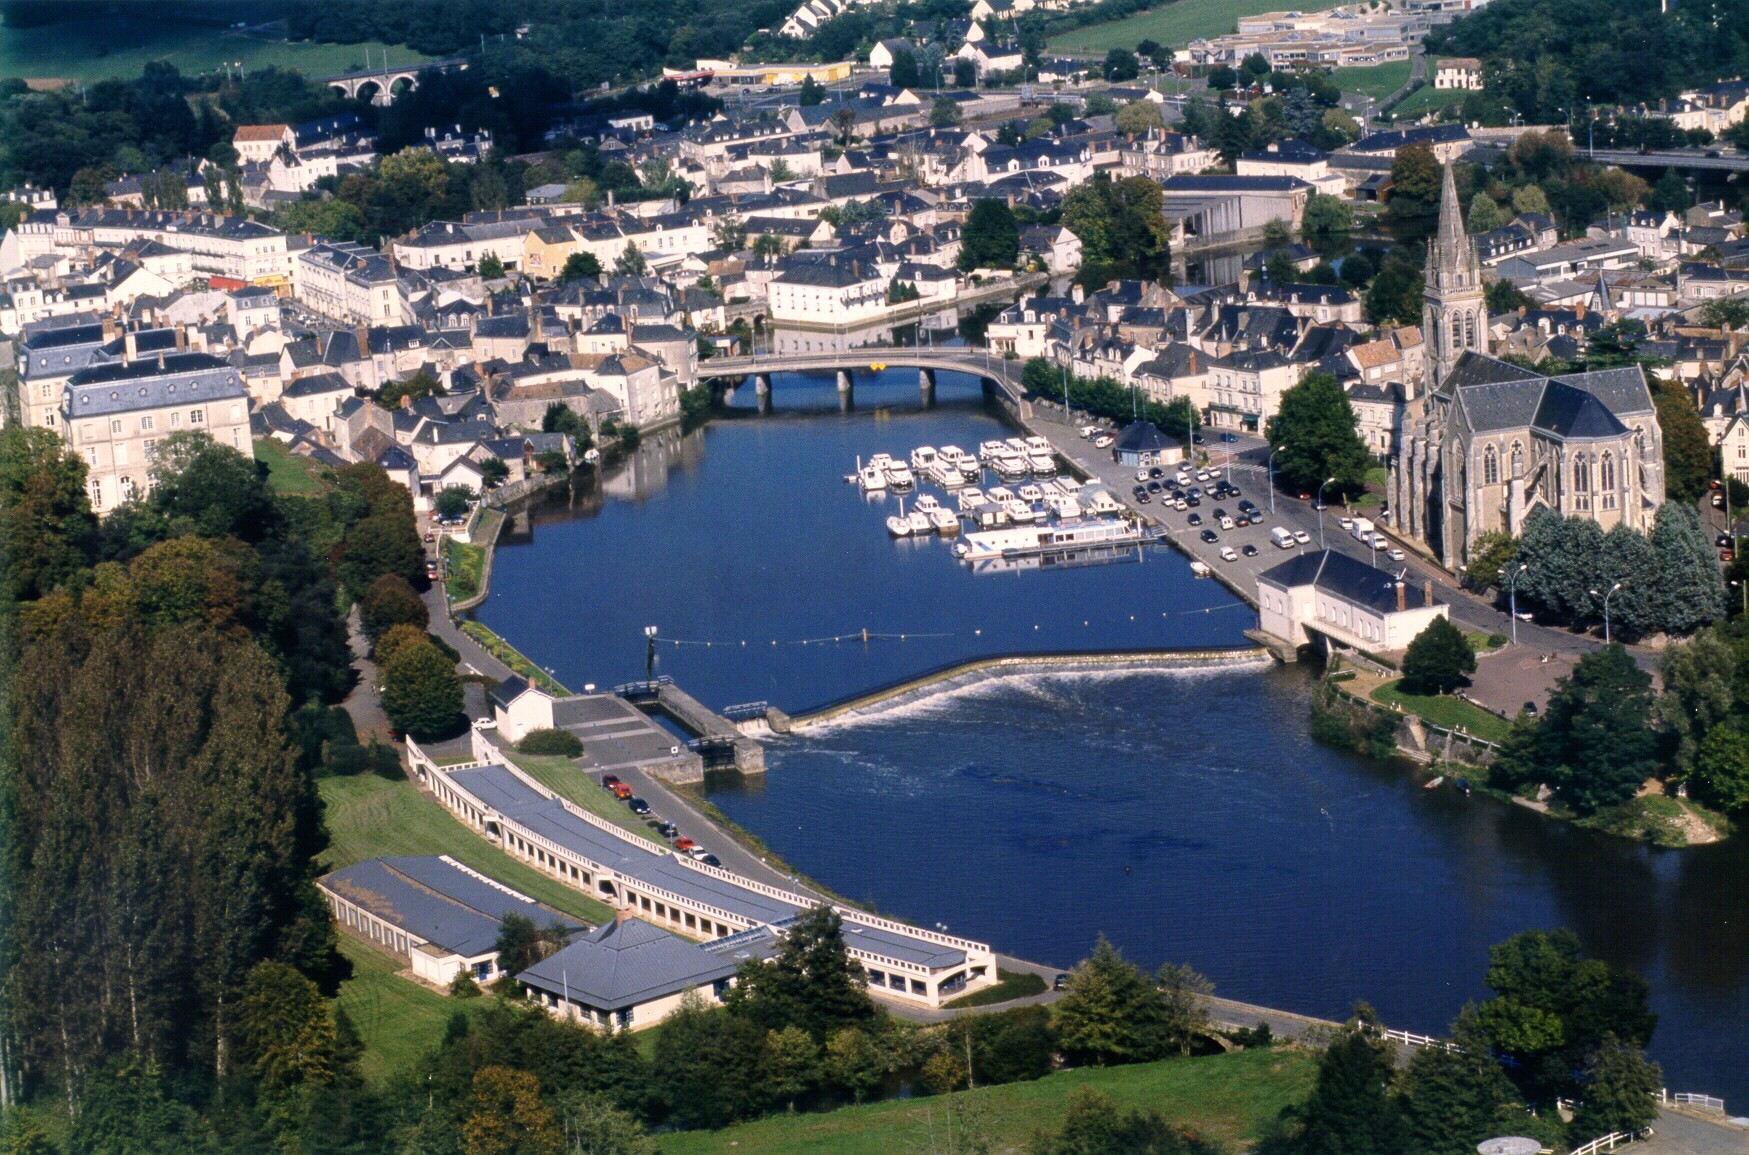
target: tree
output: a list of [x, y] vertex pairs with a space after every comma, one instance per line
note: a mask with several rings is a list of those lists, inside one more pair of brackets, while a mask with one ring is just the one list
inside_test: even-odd
[[192, 531], [209, 538], [228, 535], [252, 542], [261, 540], [276, 521], [272, 497], [253, 460], [231, 447], [218, 445], [207, 433], [188, 431], [173, 433], [159, 441], [151, 472], [153, 484], [150, 504], [170, 522], [174, 531]]
[[936, 98], [931, 106], [930, 123], [931, 127], [951, 127], [960, 123], [960, 112], [958, 104], [953, 100], [945, 96]]
[[1308, 237], [1322, 237], [1344, 235], [1350, 232], [1353, 226], [1353, 209], [1344, 199], [1324, 193], [1314, 193], [1309, 196], [1302, 215], [1301, 228], [1302, 234]]
[[358, 206], [348, 201], [328, 197], [321, 199], [306, 199], [285, 207], [279, 214], [279, 226], [288, 233], [303, 234], [339, 240], [362, 241], [366, 235], [364, 215]]
[[382, 669], [382, 702], [385, 713], [396, 729], [420, 741], [440, 739], [454, 732], [462, 723], [463, 695], [461, 682], [452, 661], [433, 644], [427, 642], [402, 647]]
[[492, 455], [479, 463], [483, 483], [487, 489], [493, 489], [503, 484], [509, 476], [509, 465], [501, 458]]
[[1150, 977], [1125, 960], [1114, 945], [1101, 935], [1092, 954], [1072, 970], [1061, 998], [1051, 1007], [1051, 1023], [1063, 1050], [1089, 1057], [1094, 1063], [1147, 1061], [1161, 1057], [1166, 1051], [1163, 1005]]
[[590, 252], [573, 252], [567, 257], [560, 275], [560, 282], [566, 283], [600, 276], [603, 270], [598, 259]]
[[1749, 324], [1749, 300], [1738, 298], [1720, 298], [1706, 302], [1701, 309], [1701, 320], [1710, 327], [1724, 329], [1739, 329]]
[[1513, 283], [1502, 279], [1489, 283], [1484, 290], [1487, 309], [1491, 315], [1503, 314], [1527, 307], [1532, 303], [1529, 297]]
[[1419, 263], [1405, 255], [1401, 249], [1393, 249], [1383, 260], [1364, 298], [1368, 317], [1378, 323], [1392, 321], [1407, 325], [1420, 323], [1424, 301], [1424, 275]]
[[1333, 375], [1319, 370], [1307, 375], [1302, 381], [1282, 394], [1277, 415], [1269, 420], [1265, 433], [1278, 458], [1277, 471], [1291, 486], [1316, 491], [1328, 478], [1335, 478], [1335, 493], [1359, 493], [1364, 487], [1366, 474], [1373, 462], [1358, 432], [1356, 415], [1346, 393]]
[[1535, 184], [1527, 184], [1514, 190], [1511, 199], [1515, 214], [1535, 214], [1548, 215], [1550, 211], [1549, 203], [1542, 189]]
[[440, 517], [447, 518], [462, 517], [467, 513], [476, 496], [471, 488], [461, 485], [449, 485], [440, 490], [434, 499], [434, 508]]
[[1153, 130], [1164, 128], [1164, 123], [1159, 106], [1148, 100], [1142, 99], [1129, 102], [1117, 111], [1114, 118], [1116, 130], [1127, 135], [1143, 135]]
[[620, 256], [615, 260], [614, 273], [621, 276], [644, 276], [648, 271], [648, 266], [644, 256], [633, 241], [628, 241]]
[[41, 597], [80, 571], [86, 560], [84, 551], [97, 530], [85, 487], [86, 462], [52, 430], [10, 425], [0, 431], [0, 542], [0, 569], [10, 598], [23, 602]]
[[1232, 89], [1237, 85], [1238, 79], [1237, 74], [1233, 68], [1225, 64], [1220, 64], [1211, 69], [1207, 75], [1207, 84], [1210, 89], [1218, 92]]
[[[1703, 741], [1731, 718], [1736, 708], [1735, 684], [1740, 672], [1738, 651], [1717, 627], [1699, 631], [1689, 639], [1667, 647], [1660, 663], [1660, 677], [1664, 691], [1659, 703], [1660, 722], [1673, 743], [1670, 753], [1677, 779], [1693, 768]], [[1719, 754], [1728, 752], [1734, 743], [1728, 741]]]
[[784, 1104], [789, 1111], [794, 1111], [796, 1100], [815, 1086], [820, 1076], [821, 1049], [807, 1030], [795, 1025], [766, 1032], [764, 1077], [772, 1098]]
[[1189, 1055], [1196, 1040], [1209, 1034], [1212, 1028], [1206, 1000], [1214, 991], [1214, 983], [1186, 964], [1162, 964], [1155, 978], [1160, 997], [1165, 1040], [1168, 1046], [1182, 1055]]
[[889, 71], [889, 81], [892, 86], [902, 89], [918, 88], [921, 83], [917, 61], [915, 55], [907, 49], [898, 49], [893, 54], [893, 61]]
[[1658, 1115], [1657, 1098], [1663, 1086], [1663, 1073], [1657, 1064], [1649, 1062], [1638, 1047], [1623, 1044], [1612, 1034], [1607, 1034], [1589, 1059], [1581, 1085], [1579, 1105], [1573, 1114], [1572, 1133], [1577, 1136], [1597, 1137], [1614, 1132], [1634, 1133], [1654, 1122]]
[[1467, 220], [1467, 230], [1472, 233], [1481, 233], [1502, 227], [1509, 221], [1492, 197], [1483, 192], [1478, 192], [1472, 199]]
[[535, 1074], [502, 1066], [484, 1066], [473, 1074], [470, 1112], [461, 1127], [464, 1155], [559, 1155], [564, 1143], [554, 1113], [541, 1098], [539, 1081]]
[[1136, 1108], [1124, 1113], [1108, 1094], [1095, 1088], [1081, 1087], [1072, 1091], [1063, 1110], [1061, 1126], [1057, 1130], [1036, 1132], [1026, 1148], [1028, 1155], [1210, 1155], [1223, 1148], [1194, 1132], [1172, 1124], [1155, 1108]]
[[1298, 1129], [1288, 1148], [1297, 1155], [1395, 1155], [1402, 1150], [1403, 1122], [1398, 1102], [1391, 1094], [1395, 1068], [1389, 1046], [1371, 1037], [1362, 1025], [1351, 1023], [1332, 1041], [1320, 1061], [1315, 1085], [1307, 1101], [1293, 1113]]
[[1687, 780], [1691, 795], [1708, 806], [1732, 813], [1740, 813], [1749, 810], [1749, 736], [1738, 724], [1719, 725], [1710, 731], [1699, 744]]
[[800, 89], [798, 100], [800, 105], [804, 107], [813, 106], [823, 103], [826, 98], [826, 89], [811, 75], [806, 75]]
[[973, 61], [965, 58], [956, 58], [952, 67], [953, 86], [960, 88], [970, 88], [975, 86], [977, 81], [977, 70]]
[[850, 958], [844, 942], [841, 918], [833, 908], [823, 905], [802, 913], [788, 930], [776, 954], [768, 960], [752, 960], [741, 965], [737, 983], [725, 998], [731, 1010], [770, 1031], [797, 1024], [819, 1041], [840, 1027], [870, 1023], [876, 1011], [867, 993], [867, 976], [859, 964]]
[[554, 1105], [565, 1151], [579, 1155], [659, 1155], [659, 1147], [655, 1139], [648, 1135], [636, 1116], [616, 1105], [608, 1095], [568, 1089], [554, 1095]]
[[975, 201], [962, 232], [958, 265], [963, 271], [978, 268], [1008, 269], [1013, 267], [1019, 248], [1019, 229], [1013, 213], [1004, 199], [984, 198]]
[[1505, 590], [1510, 574], [1517, 569], [1518, 540], [1503, 531], [1493, 530], [1482, 533], [1472, 545], [1464, 577], [1465, 584], [1471, 589], [1482, 591], [1497, 586]]
[[1476, 659], [1468, 638], [1445, 617], [1437, 617], [1412, 640], [1406, 651], [1402, 665], [1404, 690], [1416, 694], [1449, 694], [1459, 686], [1468, 684], [1468, 675], [1476, 671]]
[[359, 603], [362, 623], [368, 636], [375, 639], [394, 626], [406, 624], [424, 631], [429, 621], [429, 614], [423, 600], [399, 574], [386, 574], [376, 579], [366, 591]]
[[1503, 1134], [1518, 1134], [1528, 1119], [1498, 1062], [1483, 1048], [1448, 1049], [1440, 1046], [1417, 1047], [1402, 1078], [1399, 1100], [1410, 1149], [1420, 1155], [1471, 1155], [1481, 1141]]
[[865, 1031], [856, 1027], [846, 1027], [832, 1033], [826, 1043], [822, 1070], [830, 1082], [849, 1092], [858, 1104], [870, 1093], [878, 1089], [884, 1076], [884, 1062], [880, 1053]]
[[1391, 171], [1391, 196], [1388, 207], [1393, 216], [1424, 216], [1433, 213], [1438, 206], [1442, 185], [1442, 170], [1429, 145], [1417, 143], [1404, 146], [1396, 152]]
[[494, 945], [500, 969], [511, 974], [517, 974], [541, 961], [567, 940], [568, 934], [562, 923], [542, 929], [529, 916], [513, 913], [503, 915]]
[[1654, 703], [1650, 675], [1640, 669], [1619, 642], [1583, 655], [1570, 675], [1560, 680], [1551, 696], [1541, 729], [1540, 754], [1556, 793], [1582, 815], [1629, 799], [1657, 769], [1658, 737], [1651, 725]]
[[327, 1003], [314, 983], [291, 967], [275, 961], [262, 961], [251, 970], [243, 989], [240, 1009], [239, 1034], [247, 1060], [263, 1086], [273, 1091], [297, 1085], [322, 1086], [332, 1081], [336, 1073], [336, 1029]]
[[505, 276], [505, 267], [500, 259], [494, 253], [487, 253], [479, 260], [477, 268], [479, 276], [485, 280], [492, 280], [501, 278]]
[[1684, 387], [1673, 382], [1660, 382], [1653, 388], [1653, 397], [1663, 441], [1667, 497], [1674, 502], [1693, 503], [1708, 491], [1713, 465], [1713, 448], [1696, 406]]
[[1139, 75], [1139, 64], [1135, 52], [1119, 47], [1114, 47], [1107, 52], [1103, 66], [1103, 76], [1109, 81], [1124, 81], [1136, 79]]

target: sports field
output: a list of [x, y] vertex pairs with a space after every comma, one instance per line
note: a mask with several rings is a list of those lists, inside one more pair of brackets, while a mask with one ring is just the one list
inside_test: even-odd
[[1062, 33], [1049, 40], [1048, 47], [1054, 51], [1103, 53], [1114, 47], [1133, 49], [1141, 41], [1150, 39], [1167, 46], [1181, 48], [1194, 39], [1212, 37], [1234, 31], [1236, 19], [1284, 8], [1281, 0], [1178, 0], [1118, 21], [1090, 26]]
[[145, 4], [126, 4], [111, 12], [92, 4], [92, 15], [41, 27], [19, 28], [0, 27], [0, 78], [68, 79], [88, 84], [104, 78], [136, 78], [150, 61], [167, 60], [188, 76], [218, 70], [227, 63], [247, 70], [271, 65], [298, 70], [308, 76], [334, 74], [364, 67], [367, 52], [374, 65], [387, 47], [390, 65], [407, 65], [431, 59], [409, 49], [370, 41], [352, 45], [284, 42], [249, 33], [176, 20], [174, 8], [167, 11]]

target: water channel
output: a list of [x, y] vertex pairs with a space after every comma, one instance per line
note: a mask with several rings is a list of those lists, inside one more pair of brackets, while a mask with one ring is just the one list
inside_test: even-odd
[[[1439, 1031], [1468, 999], [1483, 997], [1487, 946], [1527, 927], [1571, 926], [1593, 952], [1647, 976], [1661, 1020], [1652, 1048], [1672, 1088], [1722, 1094], [1737, 1112], [1749, 1103], [1749, 841], [1669, 853], [1588, 834], [1491, 801], [1420, 788], [1402, 766], [1365, 762], [1309, 741], [1309, 673], [1264, 664], [1217, 671], [1029, 676], [993, 681], [769, 745], [766, 776], [713, 788], [712, 800], [808, 874], [879, 910], [989, 941], [1008, 953], [1066, 966], [1105, 932], [1137, 962], [1190, 961], [1232, 997], [1334, 1018], [1363, 997], [1393, 1026]], [[882, 524], [898, 501], [866, 498], [842, 480], [858, 456], [950, 443], [969, 449], [1006, 429], [970, 378], [940, 374], [934, 406], [923, 406], [914, 372], [859, 373], [853, 411], [842, 413], [832, 377], [778, 377], [771, 412], [758, 415], [750, 387], [706, 430], [651, 439], [598, 483], [540, 504], [504, 540], [481, 618], [575, 688], [642, 677], [645, 625], [659, 626], [658, 667], [714, 706], [764, 699], [792, 712], [976, 654], [1049, 650], [1238, 644], [1253, 615], [1217, 584], [1192, 578], [1181, 556], [1157, 549], [1099, 566], [971, 574], [939, 542], [891, 541]]]

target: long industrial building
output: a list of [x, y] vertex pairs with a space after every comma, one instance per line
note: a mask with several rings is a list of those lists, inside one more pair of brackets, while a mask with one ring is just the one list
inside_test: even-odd
[[[620, 828], [555, 794], [513, 767], [486, 763], [442, 767], [415, 751], [413, 761], [424, 783], [456, 817], [515, 857], [609, 905], [686, 936], [707, 942], [765, 926], [778, 932], [818, 901], [696, 862], [669, 849], [628, 837]], [[870, 993], [898, 1002], [932, 1007], [997, 981], [997, 964], [991, 946], [923, 929], [839, 906], [847, 947], [868, 973]]]

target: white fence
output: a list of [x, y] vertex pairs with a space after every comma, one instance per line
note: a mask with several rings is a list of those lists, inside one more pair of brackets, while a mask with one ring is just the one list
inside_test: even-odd
[[1612, 1150], [1619, 1145], [1632, 1142], [1635, 1138], [1634, 1134], [1619, 1132], [1612, 1132], [1571, 1151], [1570, 1155], [1595, 1155], [1596, 1152]]

